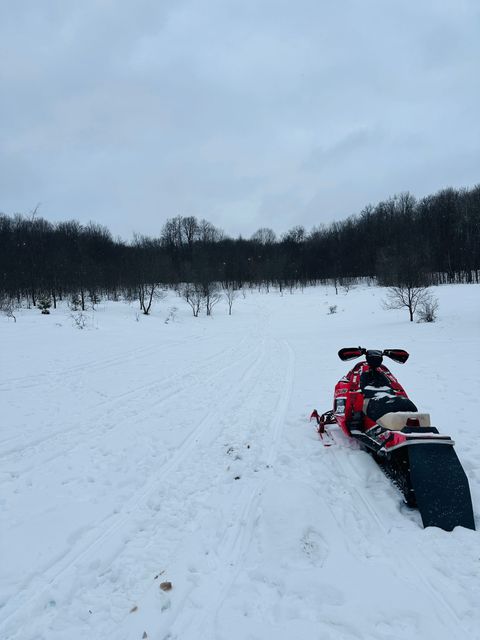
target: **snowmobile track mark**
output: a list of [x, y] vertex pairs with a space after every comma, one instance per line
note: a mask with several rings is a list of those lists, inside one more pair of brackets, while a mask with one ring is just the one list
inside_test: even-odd
[[[448, 601], [439, 590], [435, 588], [425, 576], [421, 572], [417, 567], [422, 566], [422, 560], [416, 551], [410, 545], [402, 550], [402, 544], [401, 536], [395, 536], [394, 544], [398, 554], [402, 556], [402, 562], [405, 562], [411, 569], [412, 574], [416, 575], [419, 581], [425, 588], [425, 590], [432, 602], [432, 606], [437, 612], [437, 617], [442, 620], [446, 627], [450, 627], [451, 633], [455, 635], [462, 626], [461, 620]], [[389, 545], [392, 544], [386, 537], [391, 535], [392, 531], [392, 527], [386, 524], [382, 517], [377, 511], [369, 499], [366, 498], [362, 490], [357, 487], [353, 487], [354, 493], [359, 497], [361, 502], [368, 512], [367, 516], [360, 514], [360, 517], [365, 521], [372, 517], [377, 524], [383, 535], [375, 538], [375, 544], [379, 542], [383, 545], [385, 557], [389, 556]], [[333, 476], [341, 478], [346, 490], [351, 491], [352, 489], [351, 485], [346, 485], [344, 478], [348, 477], [343, 461], [340, 461], [341, 451], [337, 450], [332, 452], [337, 468], [342, 472]], [[442, 600], [443, 608], [438, 608], [438, 600]], [[443, 614], [448, 613], [450, 620]], [[357, 503], [354, 501], [351, 503], [357, 507]], [[417, 556], [417, 561], [413, 560], [413, 556]], [[366, 453], [359, 450], [360, 453]]]
[[[100, 535], [92, 541], [85, 542], [80, 540], [74, 547], [63, 555], [36, 580], [32, 580], [28, 586], [6, 605], [2, 611], [4, 616], [0, 623], [0, 629], [4, 629], [20, 617], [25, 616], [25, 606], [30, 611], [38, 606], [47, 591], [64, 575], [76, 565], [85, 561], [92, 552], [103, 544], [133, 518], [134, 514], [142, 509], [163, 478], [169, 477], [175, 468], [185, 460], [194, 450], [200, 437], [204, 435], [212, 435], [211, 426], [212, 418], [219, 409], [216, 405], [186, 437], [178, 446], [174, 455], [159, 471], [155, 477], [145, 483], [141, 490], [130, 498], [119, 513], [108, 516], [97, 524], [106, 526]], [[248, 386], [252, 383], [256, 384], [256, 372], [265, 357], [266, 348], [263, 340], [260, 350], [256, 350], [254, 361], [241, 373], [239, 385], [231, 388], [230, 392], [222, 398], [222, 406], [229, 410], [235, 398], [241, 403], [242, 391], [241, 386]], [[23, 601], [18, 603], [19, 598]]]
[[277, 454], [277, 450], [282, 431], [284, 426], [285, 416], [290, 402], [294, 378], [295, 356], [293, 350], [287, 341], [283, 341], [283, 347], [287, 350], [288, 358], [288, 364], [286, 368], [286, 375], [281, 390], [279, 403], [271, 422], [270, 432], [272, 433], [272, 443], [267, 460], [269, 464], [273, 464]]
[[[195, 637], [207, 640], [213, 637], [209, 626], [214, 625], [223, 602], [243, 566], [243, 559], [251, 541], [265, 482], [259, 486], [255, 486], [253, 490], [244, 491], [244, 497], [234, 506], [231, 519], [237, 522], [238, 526], [227, 528], [220, 543], [215, 552], [216, 565], [220, 568], [220, 572], [213, 571], [216, 577], [214, 598], [211, 593], [212, 583], [208, 575], [200, 585], [191, 586], [188, 594], [183, 594], [182, 601], [177, 608], [172, 620], [168, 620], [164, 633], [173, 638], [181, 638], [186, 636], [190, 630], [195, 630]], [[196, 608], [190, 614], [187, 621], [179, 617], [184, 614], [185, 603], [192, 597], [192, 592], [196, 592], [196, 598], [209, 604], [202, 609], [198, 617]], [[203, 598], [201, 592], [205, 592]]]
[[[36, 447], [52, 443], [57, 439], [71, 439], [65, 437], [72, 433], [78, 434], [77, 443], [59, 451], [55, 450], [55, 454], [41, 459], [34, 466], [27, 468], [30, 472], [58, 458], [63, 457], [78, 446], [82, 445], [87, 434], [94, 431], [94, 438], [89, 440], [92, 442], [101, 438], [108, 432], [131, 419], [130, 415], [124, 415], [118, 420], [112, 419], [111, 412], [108, 408], [117, 402], [116, 413], [119, 413], [118, 398], [129, 397], [123, 405], [133, 402], [139, 403], [135, 394], [139, 389], [135, 389], [88, 408], [93, 409], [99, 406], [107, 406], [103, 415], [108, 417], [113, 424], [106, 429], [98, 430], [95, 425], [102, 421], [102, 416], [97, 414], [92, 427], [82, 428], [75, 427], [65, 430], [57, 431], [42, 438], [39, 438], [19, 449], [14, 447], [0, 453], [0, 459], [8, 460], [9, 456], [23, 457], [26, 453], [32, 450], [36, 455]], [[159, 406], [167, 402], [173, 402], [177, 396], [191, 389], [191, 385], [185, 384], [173, 391], [165, 391], [165, 386], [170, 387], [178, 380], [192, 377], [201, 370], [203, 365], [200, 365], [192, 371], [185, 374], [179, 374], [165, 378], [161, 381], [140, 387], [148, 390], [147, 396], [151, 397], [153, 392], [157, 387], [163, 390], [161, 397], [149, 402], [143, 409], [135, 412], [136, 418], [148, 415], [153, 407]], [[248, 352], [233, 362], [229, 360], [228, 364], [203, 379], [203, 383], [210, 382], [222, 375], [245, 358], [251, 357]], [[16, 438], [21, 441], [22, 436]], [[122, 408], [122, 414], [126, 411]]]
[[[154, 407], [187, 390], [188, 384], [183, 385], [179, 390], [165, 393], [165, 387], [171, 387], [178, 380], [193, 377], [205, 369], [205, 364], [214, 363], [227, 353], [234, 351], [232, 346], [203, 360], [201, 364], [185, 373], [180, 373], [164, 377], [159, 380], [133, 388], [126, 392], [109, 398], [82, 409], [82, 416], [90, 411], [94, 411], [100, 407], [104, 410], [104, 415], [110, 415], [110, 407], [115, 405], [117, 410], [120, 403], [138, 402], [138, 392], [143, 390], [149, 401], [156, 390], [163, 390], [162, 397], [155, 402]], [[65, 430], [60, 430], [41, 438], [37, 438], [21, 447], [21, 452], [26, 451], [38, 445], [53, 441], [56, 437], [65, 435], [69, 433], [79, 433], [78, 426]], [[24, 435], [5, 439], [0, 442], [0, 459], [19, 451], [18, 444], [23, 444], [25, 439]], [[233, 363], [230, 363], [213, 374], [205, 380], [213, 379], [231, 367]], [[242, 338], [236, 348], [245, 342], [246, 338]], [[147, 412], [153, 404], [150, 403], [143, 413]], [[10, 445], [8, 449], [2, 445]], [[98, 415], [95, 423], [99, 421]], [[12, 447], [12, 442], [17, 443]], [[85, 430], [80, 431], [83, 435]], [[87, 432], [95, 429], [91, 428]], [[152, 357], [150, 353], [148, 358]]]
[[[126, 353], [122, 351], [116, 355], [100, 360], [96, 358], [93, 360], [87, 361], [65, 368], [60, 371], [47, 371], [40, 374], [23, 376], [15, 378], [10, 378], [5, 381], [0, 381], [0, 390], [7, 391], [19, 386], [23, 386], [23, 388], [31, 388], [44, 385], [51, 386], [56, 381], [77, 376], [85, 371], [90, 373], [104, 370], [123, 363], [141, 360], [150, 360], [156, 356], [156, 349], [150, 344], [143, 347], [139, 346], [131, 350]], [[247, 338], [243, 336], [234, 348], [230, 346], [222, 349], [218, 352], [206, 357], [202, 362], [205, 363], [218, 359], [227, 352], [236, 350]], [[164, 354], [166, 347], [168, 350], [184, 343], [184, 340], [174, 340], [161, 345], [160, 351], [160, 355]]]

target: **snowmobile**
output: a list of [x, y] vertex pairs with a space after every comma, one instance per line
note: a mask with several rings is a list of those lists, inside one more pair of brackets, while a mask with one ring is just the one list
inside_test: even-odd
[[441, 434], [431, 423], [429, 414], [420, 412], [395, 377], [383, 363], [383, 356], [403, 365], [410, 355], [403, 349], [369, 350], [360, 347], [342, 349], [337, 353], [343, 362], [365, 356], [365, 360], [359, 362], [335, 385], [333, 409], [319, 415], [315, 409], [310, 417], [316, 419], [320, 436], [328, 435], [327, 425], [336, 423], [348, 437], [356, 439], [364, 450], [370, 453], [384, 472], [402, 492], [405, 501], [408, 505], [419, 509], [424, 527], [435, 526], [451, 532], [457, 525], [475, 530], [474, 517], [468, 480], [453, 447], [455, 443], [450, 436]]

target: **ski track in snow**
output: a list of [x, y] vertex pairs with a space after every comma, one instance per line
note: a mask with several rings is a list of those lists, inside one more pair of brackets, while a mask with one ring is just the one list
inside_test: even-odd
[[[374, 502], [368, 495], [368, 490], [362, 485], [361, 478], [357, 476], [358, 481], [352, 485], [352, 468], [356, 469], [354, 464], [346, 471], [344, 459], [333, 449], [331, 456], [333, 464], [329, 464], [329, 468], [335, 476], [335, 480], [340, 479], [342, 483], [342, 492], [351, 494], [352, 498], [350, 502], [354, 505], [357, 519], [359, 523], [369, 523], [370, 527], [365, 534], [360, 525], [357, 531], [363, 536], [363, 540], [356, 539], [357, 549], [362, 545], [367, 556], [371, 553], [372, 542], [374, 542], [374, 554], [388, 557], [392, 546], [392, 540], [387, 537], [392, 528], [386, 520], [384, 515], [376, 508]], [[417, 550], [409, 544], [404, 544], [401, 538], [395, 537], [395, 551], [397, 556], [401, 557], [403, 563], [408, 566], [417, 583], [423, 584], [430, 598], [431, 607], [435, 610], [437, 617], [452, 634], [456, 634], [462, 628], [461, 621], [446, 598], [424, 577], [418, 567], [421, 562]], [[416, 520], [420, 523], [420, 515], [412, 510]], [[399, 500], [397, 494], [393, 499]]]
[[[6, 640], [80, 640], [94, 638], [180, 640], [289, 640], [294, 637], [323, 640], [389, 640], [479, 638], [480, 563], [477, 532], [422, 530], [419, 513], [404, 506], [400, 495], [367, 454], [333, 428], [335, 445], [325, 449], [307, 418], [313, 407], [329, 408], [334, 384], [347, 368], [335, 358], [339, 347], [358, 343], [379, 347], [403, 346], [413, 354], [410, 362], [396, 374], [418, 404], [457, 440], [457, 450], [469, 477], [475, 507], [480, 499], [479, 439], [468, 422], [475, 403], [455, 379], [457, 325], [462, 321], [462, 341], [480, 346], [472, 318], [480, 312], [478, 302], [460, 318], [456, 311], [466, 300], [463, 287], [439, 288], [445, 300], [445, 320], [435, 325], [410, 325], [401, 313], [387, 314], [373, 305], [381, 290], [365, 288], [337, 297], [324, 287], [289, 296], [249, 294], [231, 318], [193, 319], [185, 311], [178, 324], [133, 323], [127, 315], [109, 316], [123, 305], [106, 305], [99, 332], [78, 332], [24, 312], [16, 325], [2, 325], [13, 341], [0, 380], [0, 392], [10, 412], [0, 443], [0, 506], [8, 523], [0, 537], [6, 569], [0, 584], [0, 636]], [[26, 373], [14, 358], [24, 330], [34, 373]], [[456, 424], [445, 423], [445, 405], [456, 405]], [[47, 345], [55, 336], [62, 340], [58, 354]], [[340, 305], [337, 317], [326, 314], [332, 301]], [[47, 326], [45, 344], [38, 343], [39, 326]], [[160, 590], [161, 581], [172, 581], [172, 591]], [[469, 365], [476, 372], [480, 351]]]
[[[144, 385], [126, 393], [115, 396], [101, 403], [88, 407], [82, 411], [95, 412], [96, 420], [104, 425], [100, 432], [95, 424], [85, 425], [85, 419], [78, 418], [78, 424], [70, 428], [57, 431], [47, 436], [39, 438], [20, 446], [18, 444], [5, 449], [0, 456], [0, 461], [5, 465], [19, 465], [23, 458], [34, 459], [34, 466], [27, 469], [32, 471], [37, 467], [49, 463], [56, 458], [64, 456], [76, 446], [85, 444], [87, 438], [90, 446], [123, 423], [140, 417], [145, 416], [160, 405], [177, 401], [182, 394], [188, 398], [191, 389], [200, 373], [200, 366], [197, 369], [184, 374], [168, 377], [150, 384]], [[224, 375], [228, 375], [228, 371], [234, 366], [231, 361], [210, 375], [202, 377], [204, 383], [211, 382]], [[53, 454], [49, 453], [55, 441], [68, 441], [68, 446], [64, 448], [56, 446]], [[219, 355], [207, 362], [204, 366], [219, 361]], [[246, 356], [236, 354], [239, 360]], [[143, 403], [143, 408], [138, 409], [138, 405]], [[101, 408], [101, 413], [97, 412]]]
[[[102, 523], [103, 529], [102, 533], [92, 542], [83, 543], [81, 538], [69, 553], [59, 559], [54, 565], [35, 581], [30, 581], [29, 589], [25, 592], [19, 594], [21, 600], [31, 607], [32, 601], [41, 600], [47, 590], [66, 572], [75, 564], [88, 562], [88, 557], [96, 547], [104, 543], [125, 525], [135, 512], [141, 509], [145, 502], [163, 479], [167, 476], [191, 454], [197, 442], [204, 436], [210, 437], [211, 433], [205, 433], [212, 424], [215, 412], [209, 412], [179, 445], [172, 457], [161, 468], [160, 472], [146, 482], [144, 487], [131, 498], [122, 508], [121, 513], [107, 517], [106, 521]], [[231, 389], [231, 393], [222, 400], [223, 409], [227, 411], [229, 406], [235, 406], [235, 394], [245, 392], [244, 385], [254, 376], [255, 368], [264, 356], [264, 345], [262, 345], [260, 355], [256, 355], [253, 363], [249, 362], [240, 379], [240, 386]], [[16, 616], [26, 615], [18, 610], [18, 605], [15, 601], [12, 605], [17, 611]], [[9, 622], [8, 611], [6, 621]], [[247, 383], [246, 389], [251, 390]], [[221, 369], [220, 374], [225, 373]]]
[[[171, 376], [167, 376], [155, 381], [132, 388], [122, 394], [114, 394], [107, 398], [90, 406], [82, 408], [82, 412], [95, 411], [101, 408], [104, 417], [110, 414], [113, 407], [118, 413], [120, 409], [128, 410], [129, 405], [137, 405], [143, 400], [151, 402], [152, 394], [161, 393], [161, 396], [154, 401], [155, 405], [171, 399], [175, 396], [188, 391], [197, 376], [201, 374], [207, 366], [219, 361], [227, 354], [233, 354], [236, 350], [229, 347], [212, 356], [207, 358], [198, 366], [184, 373]], [[63, 437], [68, 434], [77, 433], [82, 420], [79, 412], [75, 414], [79, 423], [68, 429], [63, 429], [44, 437], [25, 442], [25, 434], [11, 438], [0, 442], [0, 459], [13, 454], [22, 454], [29, 448], [46, 443], [50, 445], [52, 440], [58, 436]], [[88, 362], [88, 374], [129, 362], [127, 358], [116, 358], [104, 362], [102, 367], [92, 367]], [[56, 385], [60, 378], [66, 379], [64, 374], [46, 377], [40, 384], [51, 386]], [[140, 359], [151, 360], [155, 355], [145, 347], [141, 352]], [[83, 370], [75, 367], [75, 377]], [[225, 372], [230, 364], [222, 368], [221, 373]], [[138, 352], [133, 352], [138, 362], [139, 356]], [[96, 426], [92, 425], [88, 431], [94, 431]], [[23, 390], [28, 389], [22, 384], [18, 384]], [[97, 421], [102, 418], [97, 413]], [[181, 387], [177, 386], [179, 382], [182, 382]], [[211, 377], [218, 375], [216, 371]], [[147, 410], [152, 408], [147, 406]]]
[[[168, 621], [166, 637], [173, 639], [189, 637], [207, 640], [214, 637], [214, 627], [217, 616], [227, 592], [233, 584], [243, 565], [248, 547], [259, 516], [259, 506], [266, 482], [263, 476], [268, 474], [275, 462], [293, 385], [294, 369], [294, 354], [288, 342], [284, 341], [284, 349], [289, 353], [284, 382], [280, 390], [280, 397], [267, 430], [265, 443], [267, 450], [265, 473], [261, 474], [260, 481], [255, 483], [254, 488], [243, 490], [240, 498], [230, 511], [226, 520], [227, 526], [215, 550], [215, 566], [211, 573], [215, 575], [215, 581], [211, 581], [211, 576], [198, 580], [191, 590], [189, 601], [198, 603], [189, 617], [184, 615], [184, 611], [177, 609], [173, 622]], [[203, 602], [208, 602], [208, 606], [199, 606]]]

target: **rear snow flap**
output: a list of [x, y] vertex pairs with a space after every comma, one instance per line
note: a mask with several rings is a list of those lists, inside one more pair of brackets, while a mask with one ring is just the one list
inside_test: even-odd
[[411, 482], [422, 519], [424, 527], [435, 526], [451, 532], [456, 526], [462, 526], [469, 529], [475, 530], [475, 525], [469, 484], [466, 475], [453, 447], [445, 447], [438, 443], [433, 443], [417, 447], [408, 447]]

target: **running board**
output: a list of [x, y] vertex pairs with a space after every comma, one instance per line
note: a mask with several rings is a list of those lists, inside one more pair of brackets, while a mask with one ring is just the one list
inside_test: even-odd
[[454, 449], [434, 442], [417, 447], [413, 446], [407, 447], [409, 460], [411, 483], [422, 519], [424, 527], [435, 526], [450, 532], [457, 526], [462, 526], [469, 529], [475, 530], [475, 525], [471, 497], [468, 480]]

